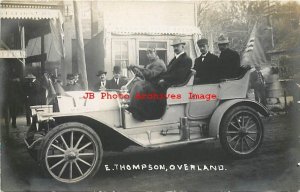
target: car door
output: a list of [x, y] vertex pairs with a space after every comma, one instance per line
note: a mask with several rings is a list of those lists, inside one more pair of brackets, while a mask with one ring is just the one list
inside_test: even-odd
[[186, 116], [190, 119], [203, 119], [207, 118], [211, 115], [218, 105], [220, 100], [219, 99], [220, 88], [219, 84], [206, 84], [204, 85], [196, 85], [192, 86], [192, 90], [188, 94], [189, 102], [186, 109]]

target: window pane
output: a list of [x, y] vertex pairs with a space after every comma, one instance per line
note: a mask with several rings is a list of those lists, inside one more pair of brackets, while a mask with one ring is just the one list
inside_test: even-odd
[[164, 61], [165, 65], [167, 62], [167, 51], [165, 50], [158, 50], [156, 51], [159, 58]]
[[122, 41], [122, 46], [124, 47], [128, 47], [128, 42], [126, 41]]
[[139, 42], [139, 47], [142, 48], [147, 48], [152, 47], [156, 48], [165, 49], [167, 48], [167, 43], [165, 42], [150, 42], [143, 41]]
[[112, 47], [114, 50], [119, 49], [120, 49], [120, 44], [121, 46], [120, 42], [121, 43], [120, 41], [113, 41], [113, 45]]
[[123, 41], [122, 43], [121, 52], [122, 59], [128, 59], [128, 42]]
[[145, 50], [140, 50], [139, 53], [139, 65], [143, 65], [144, 66], [148, 64], [149, 64], [149, 60], [147, 56], [147, 54]]
[[139, 42], [139, 47], [142, 48], [147, 48], [148, 46], [147, 47], [147, 42]]
[[119, 59], [118, 60], [122, 59], [122, 58], [120, 53], [116, 53], [115, 55], [115, 59]]
[[122, 54], [122, 58], [120, 59], [128, 59], [128, 52], [127, 51], [123, 51]]
[[114, 41], [113, 43], [112, 50], [114, 54], [114, 59], [121, 59], [121, 42], [119, 41]]
[[115, 65], [121, 66], [119, 65], [121, 65], [121, 61], [119, 60], [115, 60]]
[[128, 61], [127, 60], [124, 60], [120, 61], [121, 65], [119, 65], [123, 68], [127, 68], [128, 64]]
[[156, 44], [156, 48], [161, 48], [166, 49], [167, 47], [167, 43], [165, 42], [157, 42]]

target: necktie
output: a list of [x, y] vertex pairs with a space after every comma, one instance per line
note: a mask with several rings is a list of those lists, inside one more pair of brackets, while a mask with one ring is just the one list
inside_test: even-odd
[[119, 79], [115, 79], [115, 82], [118, 86]]
[[202, 58], [202, 63], [204, 61], [205, 57], [206, 56], [202, 56], [201, 60]]

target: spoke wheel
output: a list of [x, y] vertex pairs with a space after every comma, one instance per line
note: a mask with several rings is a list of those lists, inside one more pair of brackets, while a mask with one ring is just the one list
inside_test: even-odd
[[227, 112], [222, 120], [220, 131], [220, 141], [224, 149], [230, 154], [237, 157], [248, 157], [255, 153], [261, 145], [263, 137], [263, 125], [259, 116], [255, 110], [250, 107], [246, 106], [238, 106], [231, 109]]
[[45, 137], [40, 158], [40, 163], [48, 174], [50, 174], [52, 177], [61, 182], [70, 183], [78, 182], [86, 178], [94, 175], [98, 170], [100, 166], [102, 158], [103, 152], [102, 145], [100, 140], [96, 132], [89, 127], [83, 124], [79, 123], [65, 123], [55, 128], [48, 132], [46, 137]]

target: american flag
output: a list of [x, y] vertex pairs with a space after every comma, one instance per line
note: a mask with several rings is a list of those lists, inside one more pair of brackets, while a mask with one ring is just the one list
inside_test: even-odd
[[242, 56], [242, 59], [241, 64], [244, 65], [248, 65], [252, 66], [259, 65], [264, 65], [267, 63], [265, 54], [260, 42], [258, 38], [257, 37], [257, 24], [255, 24], [253, 28], [248, 41], [244, 52]]

